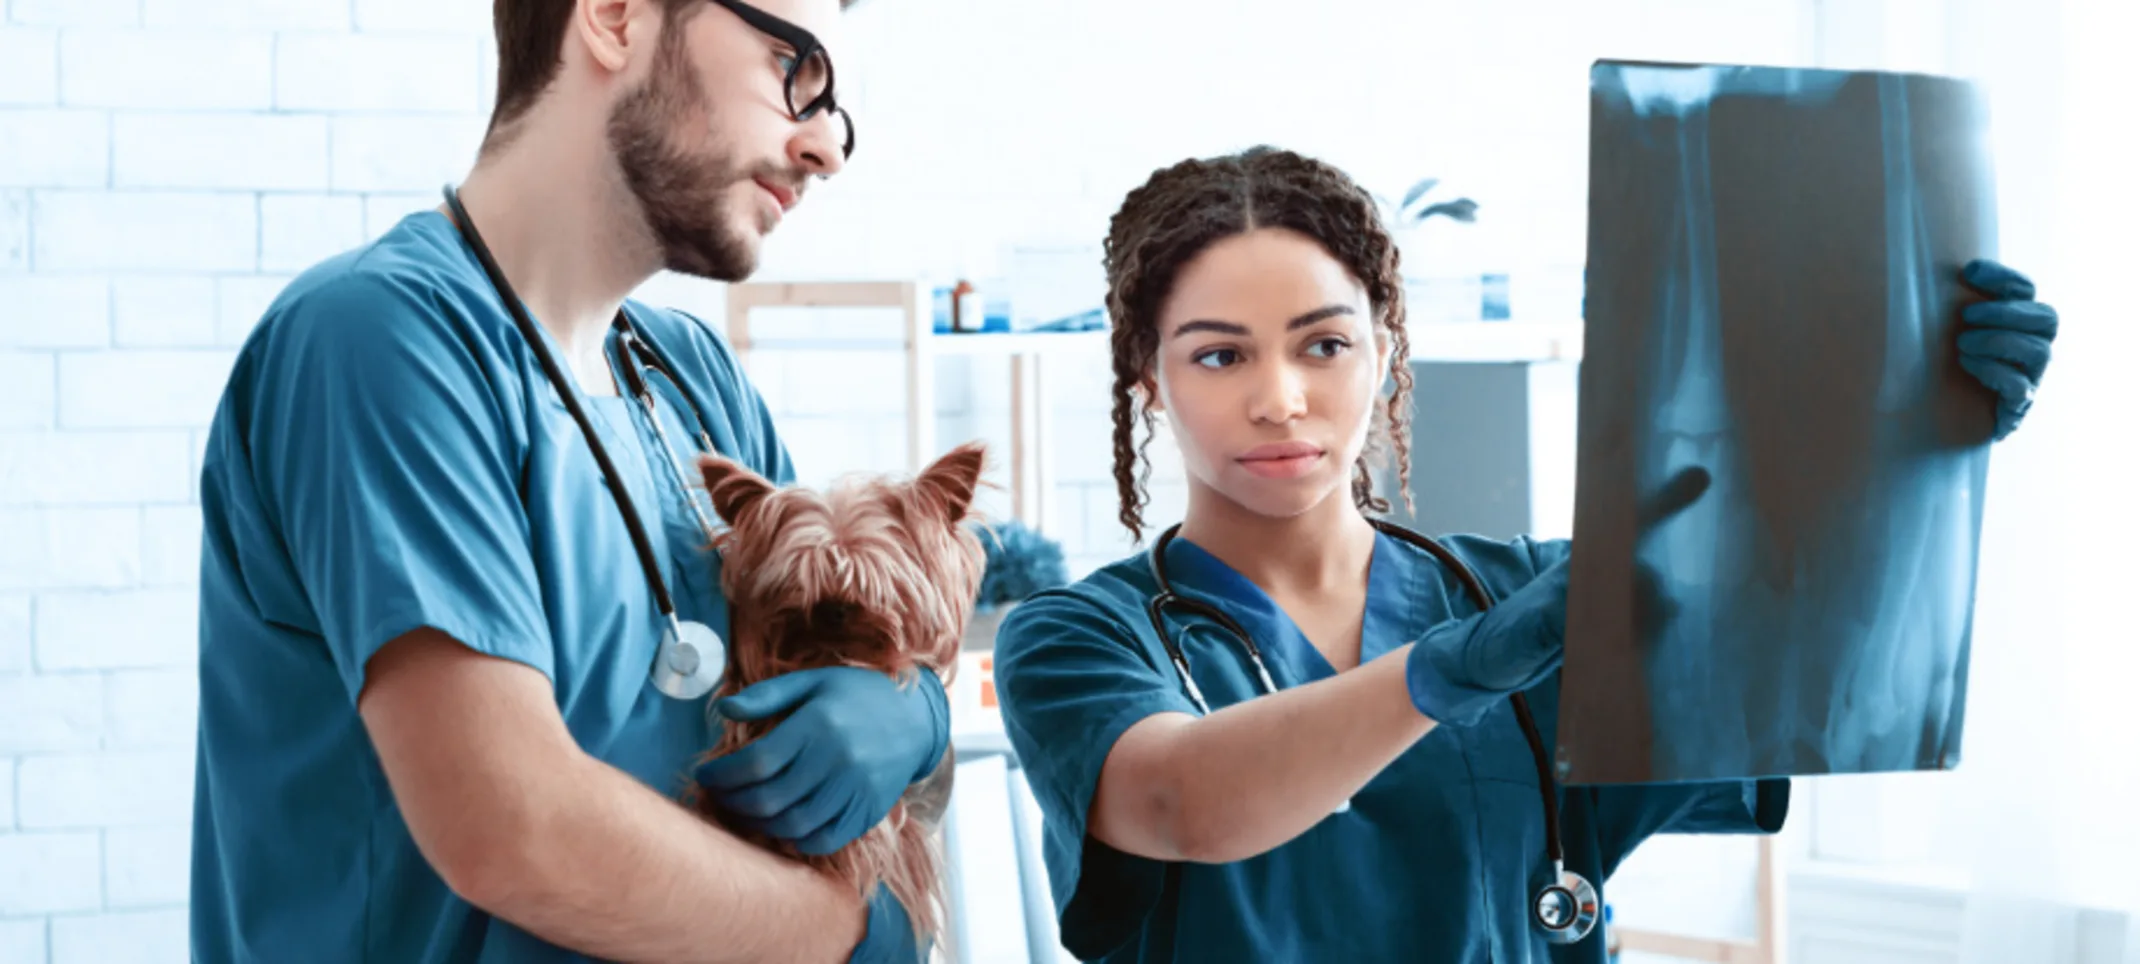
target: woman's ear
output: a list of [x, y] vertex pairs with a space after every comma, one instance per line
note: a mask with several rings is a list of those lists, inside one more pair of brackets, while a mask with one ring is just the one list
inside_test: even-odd
[[1149, 371], [1137, 382], [1138, 404], [1144, 414], [1153, 415], [1163, 414], [1165, 411], [1154, 375]]
[[745, 466], [720, 456], [705, 454], [698, 459], [705, 485], [717, 514], [729, 525], [735, 526], [739, 518], [761, 499], [776, 490], [771, 482]]

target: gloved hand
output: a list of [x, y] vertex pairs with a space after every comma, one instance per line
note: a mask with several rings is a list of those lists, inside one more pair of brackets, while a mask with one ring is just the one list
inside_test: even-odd
[[1440, 725], [1475, 726], [1485, 714], [1511, 694], [1528, 689], [1560, 666], [1563, 653], [1568, 561], [1564, 558], [1485, 612], [1437, 626], [1416, 642], [1407, 657], [1407, 684], [1415, 709]]
[[824, 855], [837, 851], [883, 820], [911, 783], [931, 774], [950, 743], [948, 701], [936, 674], [923, 668], [916, 684], [903, 688], [885, 673], [857, 667], [838, 666], [803, 670], [764, 680], [714, 704], [716, 712], [730, 720], [758, 720], [792, 710], [773, 730], [751, 744], [700, 765], [694, 777], [708, 793], [755, 829], [792, 842], [806, 855]]
[[[1440, 624], [1415, 643], [1407, 658], [1407, 684], [1415, 709], [1442, 725], [1472, 726], [1509, 695], [1531, 688], [1562, 665], [1569, 558], [1563, 558], [1486, 612]], [[1698, 500], [1712, 482], [1708, 471], [1697, 466], [1683, 469], [1637, 507], [1638, 536], [1647, 533]], [[1656, 573], [1638, 562], [1632, 588], [1637, 632], [1653, 635], [1672, 617], [1675, 608]]]
[[2034, 300], [2035, 289], [2031, 279], [1995, 261], [1980, 259], [1967, 263], [1962, 272], [1962, 282], [1993, 300], [1966, 305], [1961, 313], [1965, 329], [1957, 339], [1961, 367], [1997, 394], [1995, 441], [2012, 434], [2028, 411], [2045, 372], [2058, 326], [2058, 315], [2050, 306]]
[[925, 959], [924, 949], [918, 946], [909, 914], [888, 889], [880, 885], [870, 899], [868, 920], [864, 937], [858, 944], [849, 959], [850, 964], [921, 964]]

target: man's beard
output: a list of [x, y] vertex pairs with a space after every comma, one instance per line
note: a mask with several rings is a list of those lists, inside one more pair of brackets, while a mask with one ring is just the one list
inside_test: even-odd
[[745, 178], [728, 154], [699, 158], [677, 147], [670, 132], [678, 118], [703, 109], [703, 96], [691, 81], [680, 43], [672, 50], [666, 42], [649, 82], [625, 95], [612, 111], [607, 127], [608, 139], [627, 185], [656, 241], [666, 269], [708, 279], [731, 282], [746, 279], [756, 267], [756, 249], [734, 230], [724, 191]]

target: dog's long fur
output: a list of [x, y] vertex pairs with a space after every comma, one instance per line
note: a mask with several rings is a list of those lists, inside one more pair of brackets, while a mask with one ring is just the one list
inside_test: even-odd
[[[880, 670], [911, 687], [918, 667], [929, 667], [947, 686], [955, 673], [960, 643], [974, 605], [985, 562], [982, 546], [966, 523], [986, 459], [984, 446], [971, 442], [951, 451], [910, 481], [878, 477], [849, 479], [823, 493], [800, 487], [777, 487], [748, 468], [720, 457], [702, 457], [699, 464], [715, 510], [729, 526], [714, 543], [722, 558], [722, 587], [732, 607], [728, 670], [714, 700], [771, 677], [807, 668], [846, 664]], [[784, 841], [738, 829], [739, 836], [850, 881], [865, 898], [881, 882], [902, 902], [921, 940], [938, 940], [948, 923], [943, 861], [930, 828], [914, 818], [902, 801], [883, 821], [840, 851], [821, 857], [804, 856]], [[709, 757], [731, 752], [769, 733], [779, 720], [731, 721]], [[694, 793], [689, 803], [697, 812], [725, 826], [729, 823], [711, 796]]]

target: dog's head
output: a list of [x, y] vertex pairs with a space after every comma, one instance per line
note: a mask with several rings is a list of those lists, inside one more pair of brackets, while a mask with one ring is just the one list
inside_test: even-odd
[[[912, 479], [856, 476], [822, 491], [797, 486], [779, 487], [742, 465], [713, 455], [700, 458], [700, 467], [715, 510], [729, 527], [714, 544], [722, 556], [722, 581], [741, 633], [753, 632], [783, 651], [783, 660], [849, 663], [902, 672], [920, 663], [944, 671], [953, 658], [975, 601], [985, 561], [984, 549], [966, 523], [985, 463], [985, 448], [977, 441], [953, 449]], [[819, 645], [831, 651], [806, 652]]]

